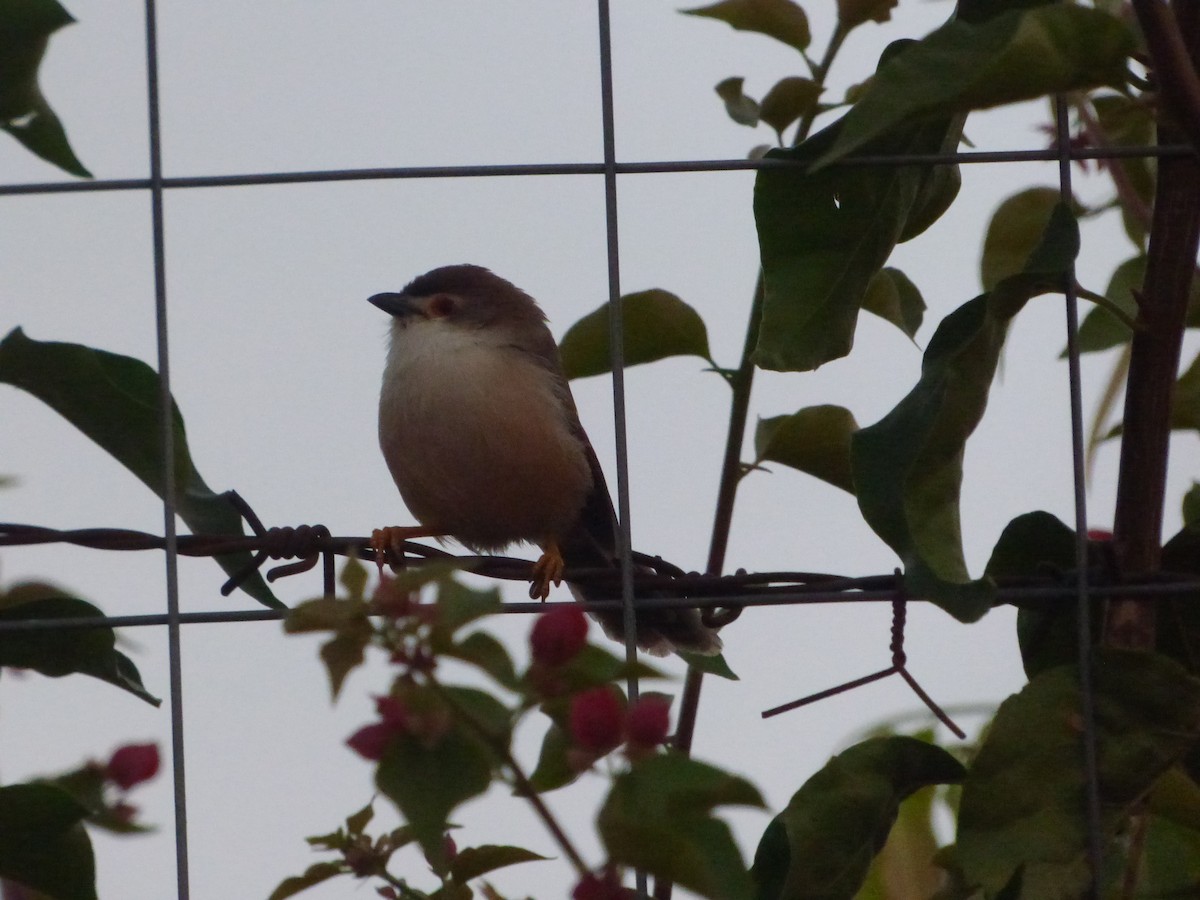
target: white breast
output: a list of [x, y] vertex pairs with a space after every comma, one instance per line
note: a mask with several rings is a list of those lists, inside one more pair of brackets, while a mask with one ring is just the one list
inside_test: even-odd
[[564, 534], [576, 519], [593, 482], [587, 458], [549, 372], [530, 355], [500, 342], [490, 331], [464, 329], [440, 320], [422, 320], [394, 329], [381, 393], [379, 427], [381, 448], [396, 483], [412, 514], [424, 525], [440, 528], [474, 549], [493, 550], [521, 540], [541, 543]]

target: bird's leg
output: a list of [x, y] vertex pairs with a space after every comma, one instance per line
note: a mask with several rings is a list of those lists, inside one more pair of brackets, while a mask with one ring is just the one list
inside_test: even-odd
[[376, 563], [381, 574], [385, 561], [402, 567], [405, 556], [403, 542], [412, 539], [426, 537], [445, 537], [447, 533], [442, 529], [420, 526], [390, 526], [373, 530], [370, 541], [370, 548], [374, 551]]
[[555, 540], [548, 540], [543, 546], [543, 554], [534, 565], [532, 571], [533, 577], [529, 590], [529, 596], [533, 599], [546, 600], [550, 591], [550, 584], [561, 585], [565, 564], [560, 548]]

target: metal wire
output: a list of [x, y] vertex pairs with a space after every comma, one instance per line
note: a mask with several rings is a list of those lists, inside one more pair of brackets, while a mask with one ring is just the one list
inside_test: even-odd
[[[165, 190], [245, 186], [285, 185], [370, 180], [581, 175], [604, 175], [610, 171], [618, 175], [802, 169], [808, 164], [786, 159], [675, 160], [634, 162], [560, 163], [442, 166], [386, 167], [220, 175], [163, 177], [160, 182]], [[831, 167], [872, 167], [951, 164], [960, 165], [1023, 162], [1058, 162], [1060, 153], [1051, 148], [1038, 150], [980, 151], [902, 155], [857, 155], [837, 161]], [[148, 190], [152, 184], [150, 179], [112, 179], [0, 185], [0, 196], [40, 194]], [[1188, 145], [1094, 148], [1067, 148], [1070, 161], [1134, 158], [1161, 158], [1191, 155], [1193, 151]]]
[[[1087, 854], [1091, 878], [1089, 893], [1093, 900], [1100, 900], [1104, 857], [1102, 841], [1101, 813], [1096, 738], [1095, 703], [1092, 667], [1091, 608], [1088, 579], [1078, 579], [1076, 586], [1077, 636], [1077, 656], [1083, 726], [1082, 745], [1085, 778], [1086, 814], [1088, 823]], [[1088, 521], [1086, 495], [1086, 456], [1078, 332], [1079, 322], [1075, 267], [1072, 262], [1064, 288], [1068, 357], [1076, 565], [1086, 569], [1088, 562]], [[1054, 104], [1061, 202], [1070, 205], [1073, 199], [1068, 109], [1066, 99], [1059, 95]]]
[[188, 864], [184, 730], [182, 691], [181, 644], [175, 497], [176, 490], [173, 403], [170, 387], [170, 363], [164, 229], [164, 189], [163, 185], [156, 12], [155, 0], [145, 0], [145, 15], [149, 157], [157, 354], [159, 380], [160, 434], [163, 450], [163, 513], [164, 519], [170, 714], [177, 893], [179, 900], [188, 900], [190, 893]]

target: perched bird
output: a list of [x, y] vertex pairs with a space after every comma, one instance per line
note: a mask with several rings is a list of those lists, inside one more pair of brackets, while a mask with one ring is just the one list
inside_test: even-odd
[[[400, 554], [403, 541], [413, 537], [452, 537], [474, 552], [493, 552], [523, 541], [538, 545], [543, 552], [535, 567], [531, 595], [545, 600], [551, 583], [560, 584], [565, 567], [617, 566], [617, 519], [598, 459], [580, 421], [544, 312], [528, 294], [481, 266], [455, 265], [435, 269], [413, 280], [401, 292], [375, 294], [368, 301], [392, 316], [390, 342], [380, 395], [379, 436], [383, 456], [404, 501], [421, 525], [375, 530], [371, 547]], [[703, 625], [697, 610], [644, 610], [637, 615], [638, 646], [660, 655], [676, 649], [715, 654], [722, 646], [715, 632]], [[620, 610], [596, 615], [606, 632], [615, 639], [624, 640]], [[577, 585], [569, 585], [578, 599], [603, 599]]]

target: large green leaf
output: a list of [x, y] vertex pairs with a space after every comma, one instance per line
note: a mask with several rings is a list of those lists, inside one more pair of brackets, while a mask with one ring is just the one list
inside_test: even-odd
[[983, 415], [1009, 322], [1034, 295], [1062, 289], [1079, 244], [1078, 228], [1068, 209], [1060, 205], [1022, 273], [1003, 280], [994, 290], [966, 303], [942, 321], [927, 347], [918, 384], [882, 421], [856, 432], [852, 440], [853, 476], [860, 508], [869, 526], [898, 553], [906, 569], [906, 587], [915, 594], [935, 601], [958, 619], [969, 622], [982, 616], [991, 605], [992, 585], [988, 580], [972, 581], [967, 571], [962, 549], [959, 501], [965, 445]]
[[[146, 690], [134, 662], [115, 648], [115, 634], [110, 626], [96, 626], [84, 628], [17, 630], [0, 630], [0, 667], [31, 669], [50, 677], [60, 677], [70, 674], [86, 674], [119, 687], [155, 706], [162, 702]], [[26, 583], [15, 586], [0, 598], [0, 622], [8, 622], [103, 617], [103, 612], [90, 603], [67, 595], [60, 590], [43, 584]]]
[[[136, 359], [71, 343], [43, 342], [29, 338], [17, 327], [0, 342], [0, 382], [25, 390], [55, 410], [129, 470], [160, 497], [164, 494], [165, 475], [159, 408], [160, 381], [151, 367]], [[191, 462], [182, 415], [172, 401], [176, 507], [180, 517], [195, 534], [242, 535], [242, 518], [227, 494], [216, 494], [207, 486]], [[260, 575], [256, 572], [242, 582], [241, 588], [267, 607], [283, 608]], [[232, 575], [250, 561], [250, 553], [221, 554], [216, 560]]]
[[[1062, 666], [1042, 672], [1000, 707], [962, 787], [956, 857], [969, 883], [980, 885], [990, 897], [1023, 869], [1022, 898], [1080, 896], [1088, 878], [1086, 854], [1088, 832], [1078, 673], [1074, 666]], [[1163, 773], [1179, 761], [1200, 736], [1200, 682], [1171, 660], [1145, 652], [1100, 650], [1092, 668], [1102, 829], [1106, 839], [1113, 837], [1126, 816]]]
[[958, 783], [964, 776], [963, 766], [941, 748], [909, 736], [869, 738], [834, 757], [793, 795], [786, 808], [768, 826], [756, 852], [752, 873], [757, 885], [756, 900], [850, 900], [860, 888], [876, 853], [883, 847], [903, 801], [919, 789], [934, 784]]
[[980, 276], [983, 289], [989, 291], [1005, 278], [1021, 272], [1030, 254], [1039, 242], [1054, 210], [1062, 199], [1058, 187], [1030, 187], [1005, 199], [991, 216], [986, 232], [980, 266]]
[[598, 830], [612, 861], [641, 869], [714, 900], [748, 900], [753, 894], [752, 883], [728, 825], [710, 814], [719, 805], [763, 806], [761, 795], [752, 785], [737, 776], [673, 752], [641, 760], [616, 778], [598, 817]]
[[852, 494], [854, 489], [850, 458], [851, 437], [858, 427], [852, 413], [843, 407], [831, 404], [804, 408], [793, 414], [758, 420], [755, 432], [756, 462], [772, 461], [808, 473]]
[[[673, 356], [694, 355], [711, 362], [706, 329], [703, 321], [695, 310], [675, 295], [665, 290], [652, 289], [625, 295], [620, 300], [622, 315], [625, 365], [631, 366]], [[571, 379], [611, 372], [609, 304], [604, 304], [574, 324], [563, 337], [559, 347], [565, 374]]]
[[436, 864], [446, 864], [444, 839], [450, 813], [460, 804], [486, 791], [491, 783], [494, 756], [485, 743], [461, 724], [457, 724], [434, 742], [409, 734], [399, 736], [391, 742], [376, 771], [376, 784], [380, 791], [395, 803], [430, 861]]
[[[987, 576], [994, 578], [1046, 575], [1054, 572], [1067, 573], [1076, 570], [1075, 532], [1049, 512], [1036, 511], [1019, 516], [1008, 523], [994, 548], [985, 570]], [[1042, 602], [1019, 608], [1017, 616], [1017, 634], [1025, 673], [1028, 679], [1047, 669], [1073, 662], [1078, 658], [1078, 608], [1074, 601], [1052, 603]], [[1099, 630], [1102, 622], [1102, 608], [1098, 608], [1092, 619], [1093, 630]]]
[[863, 309], [874, 314], [896, 326], [910, 338], [914, 338], [923, 321], [926, 305], [917, 287], [902, 271], [893, 267], [884, 267], [874, 275], [868, 284], [862, 305]]
[[[810, 370], [850, 352], [858, 315], [870, 285], [898, 243], [917, 235], [947, 209], [960, 186], [956, 166], [900, 166], [840, 167], [817, 172], [808, 167], [760, 170], [756, 178], [754, 204], [765, 290], [761, 327], [754, 361], [764, 368], [780, 370]], [[945, 116], [916, 123], [898, 125], [863, 148], [863, 153], [893, 155], [933, 153], [955, 149], [961, 137], [961, 116]], [[771, 150], [766, 157], [810, 165], [832, 147], [845, 124], [843, 119], [794, 148]], [[907, 52], [899, 41], [884, 51], [883, 60]]]
[[783, 139], [782, 134], [784, 130], [803, 116], [815, 109], [823, 88], [811, 79], [794, 76], [790, 76], [782, 79], [773, 86], [762, 99], [759, 118], [775, 130], [782, 144]]
[[0, 5], [0, 130], [6, 131], [33, 153], [73, 175], [91, 178], [91, 173], [85, 168], [72, 151], [61, 123], [47, 102], [38, 83], [38, 71], [52, 33], [75, 20], [56, 0], [1, 0]]
[[737, 30], [759, 33], [773, 38], [802, 51], [809, 45], [811, 38], [807, 17], [803, 9], [790, 0], [723, 0], [708, 6], [680, 11], [685, 14], [722, 20]]
[[[1109, 310], [1101, 306], [1096, 306], [1090, 309], [1080, 325], [1078, 340], [1080, 353], [1100, 351], [1129, 342], [1133, 336], [1130, 328]], [[1106, 299], [1135, 321], [1138, 313], [1138, 305], [1134, 292], [1140, 289], [1144, 280], [1147, 259], [1143, 254], [1122, 262], [1113, 273], [1105, 292]], [[1064, 348], [1062, 356], [1067, 356]]]
[[[1118, 94], [1104, 94], [1090, 98], [1104, 140], [1111, 147], [1145, 147], [1155, 142], [1155, 121], [1154, 104], [1145, 96], [1134, 98]], [[1111, 160], [1108, 165], [1123, 169], [1126, 182], [1132, 189], [1148, 212], [1152, 206], [1155, 180], [1156, 161], [1151, 157], [1136, 156]], [[1127, 234], [1139, 249], [1145, 249], [1148, 223], [1143, 216], [1130, 211], [1126, 204], [1121, 203], [1122, 220]]]
[[91, 810], [58, 786], [42, 783], [0, 786], [0, 878], [6, 878], [41, 892], [56, 900], [95, 900], [95, 872], [93, 851], [87, 834], [81, 823]]
[[815, 162], [820, 168], [863, 148], [903, 122], [987, 108], [1040, 97], [1049, 94], [1125, 83], [1126, 59], [1136, 46], [1130, 29], [1118, 19], [1100, 11], [1071, 4], [1053, 4], [1030, 9], [1013, 9], [976, 23], [956, 17], [880, 68], [868, 89], [844, 119], [837, 142]]

